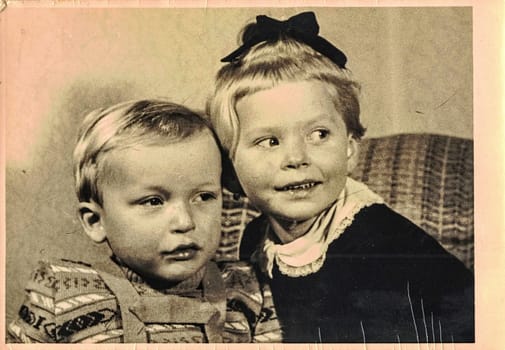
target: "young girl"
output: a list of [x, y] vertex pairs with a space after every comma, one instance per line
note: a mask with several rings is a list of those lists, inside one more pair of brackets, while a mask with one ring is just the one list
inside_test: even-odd
[[359, 86], [346, 68], [346, 55], [318, 34], [319, 28], [313, 13], [308, 11], [281, 22], [265, 16], [258, 16], [257, 21], [243, 29], [243, 45], [223, 59], [227, 64], [218, 72], [215, 92], [208, 105], [208, 113], [233, 166], [235, 174], [229, 181], [228, 188], [238, 194], [244, 194], [264, 214], [248, 225], [241, 243], [241, 257], [253, 260], [271, 287], [285, 342], [473, 342], [474, 336], [473, 275], [464, 265], [440, 246], [437, 241], [411, 222], [390, 209], [376, 193], [347, 176], [356, 163], [359, 141], [365, 132], [359, 120]]

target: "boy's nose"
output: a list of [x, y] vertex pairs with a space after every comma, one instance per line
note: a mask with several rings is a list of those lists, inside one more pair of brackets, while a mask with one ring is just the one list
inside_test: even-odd
[[181, 204], [183, 203], [172, 206], [171, 216], [169, 220], [170, 220], [170, 231], [174, 233], [185, 233], [191, 231], [195, 228], [195, 224], [193, 218], [189, 205]]
[[297, 169], [302, 167], [306, 167], [309, 165], [309, 161], [306, 147], [308, 146], [302, 141], [300, 140], [295, 140], [285, 144], [284, 151], [285, 152], [281, 167], [283, 169]]

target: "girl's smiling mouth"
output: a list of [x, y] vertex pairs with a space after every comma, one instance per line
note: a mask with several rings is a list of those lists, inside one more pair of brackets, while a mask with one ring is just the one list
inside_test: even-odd
[[274, 187], [275, 190], [281, 192], [289, 192], [306, 191], [311, 189], [318, 185], [319, 185], [323, 182], [310, 180], [305, 180], [305, 181], [289, 183], [289, 184], [279, 187]]

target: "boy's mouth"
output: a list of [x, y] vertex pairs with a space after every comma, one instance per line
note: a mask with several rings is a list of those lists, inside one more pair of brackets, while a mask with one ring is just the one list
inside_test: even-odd
[[302, 181], [304, 182], [299, 182], [291, 183], [281, 187], [275, 187], [275, 190], [278, 191], [284, 192], [289, 191], [293, 192], [296, 191], [305, 191], [310, 189], [322, 183], [318, 181]]
[[163, 251], [162, 254], [164, 258], [172, 260], [181, 261], [193, 259], [197, 253], [200, 249], [196, 244], [191, 244], [187, 245], [182, 245], [178, 246], [174, 249], [169, 251]]

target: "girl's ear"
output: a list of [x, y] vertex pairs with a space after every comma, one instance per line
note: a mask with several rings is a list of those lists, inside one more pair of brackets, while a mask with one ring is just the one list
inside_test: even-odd
[[79, 202], [79, 217], [81, 224], [84, 229], [86, 233], [94, 242], [99, 243], [103, 242], [106, 238], [106, 233], [102, 223], [103, 214], [102, 216], [103, 208], [97, 203], [92, 200], [91, 202]]
[[357, 165], [358, 161], [359, 149], [359, 141], [355, 139], [352, 135], [348, 135], [347, 156], [347, 170], [348, 174], [352, 172]]

